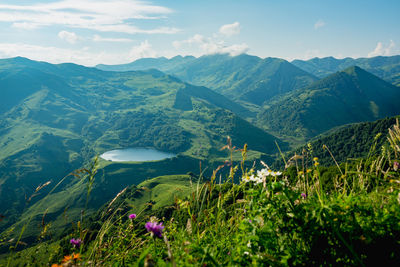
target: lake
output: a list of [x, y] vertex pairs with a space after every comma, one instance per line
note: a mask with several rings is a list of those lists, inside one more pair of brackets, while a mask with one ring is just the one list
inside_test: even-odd
[[105, 152], [100, 157], [106, 160], [119, 162], [128, 161], [151, 161], [160, 160], [177, 156], [172, 153], [162, 152], [155, 149], [149, 148], [128, 148], [126, 149], [118, 149]]

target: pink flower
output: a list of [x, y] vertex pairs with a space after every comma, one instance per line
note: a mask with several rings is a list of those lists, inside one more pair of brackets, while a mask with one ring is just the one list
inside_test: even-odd
[[397, 171], [399, 169], [400, 165], [400, 163], [396, 161], [393, 163], [393, 167], [394, 171]]
[[78, 238], [79, 239], [72, 238], [70, 241], [70, 242], [75, 248], [79, 248], [82, 242], [82, 240]]
[[138, 216], [135, 214], [130, 214], [129, 217], [129, 219], [133, 220], [134, 219]]
[[151, 232], [156, 236], [160, 238], [162, 238], [162, 232], [164, 228], [163, 224], [162, 226], [162, 221], [161, 223], [153, 222], [148, 222], [145, 224], [145, 228], [146, 228], [148, 232]]

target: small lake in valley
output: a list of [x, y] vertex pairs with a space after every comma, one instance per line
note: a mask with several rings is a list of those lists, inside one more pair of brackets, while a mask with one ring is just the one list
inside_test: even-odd
[[162, 152], [152, 148], [128, 148], [126, 149], [119, 149], [108, 151], [100, 155], [100, 157], [106, 160], [118, 162], [129, 161], [154, 161], [169, 158], [176, 156], [175, 154], [166, 152]]

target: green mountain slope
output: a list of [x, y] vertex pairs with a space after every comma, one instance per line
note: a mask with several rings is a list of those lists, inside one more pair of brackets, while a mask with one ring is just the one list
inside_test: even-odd
[[[199, 160], [214, 161], [226, 156], [226, 152], [218, 150], [226, 143], [226, 136], [231, 135], [234, 145], [241, 146], [248, 142], [252, 157], [260, 157], [263, 153], [276, 154], [275, 137], [256, 127], [235, 114], [245, 115], [250, 113], [245, 108], [207, 88], [190, 85], [159, 71], [123, 72], [108, 72], [71, 64], [56, 65], [19, 58], [0, 60], [0, 83], [8, 86], [0, 87], [6, 97], [0, 100], [3, 108], [0, 114], [0, 201], [5, 204], [0, 207], [0, 214], [7, 216], [0, 224], [1, 231], [15, 222], [21, 217], [40, 220], [48, 202], [52, 203], [49, 213], [56, 222], [53, 227], [62, 227], [66, 222], [62, 220], [63, 211], [67, 208], [72, 212], [72, 216], [79, 216], [79, 211], [85, 204], [86, 182], [68, 177], [44, 202], [40, 201], [61, 178], [88, 162], [96, 155], [112, 149], [134, 147], [153, 147], [160, 150], [178, 153], [177, 157], [158, 162], [136, 163], [115, 163], [102, 160], [100, 170], [88, 204], [89, 210], [98, 208], [126, 186], [139, 183], [147, 178], [168, 174], [180, 174], [198, 170]], [[51, 185], [44, 188], [30, 200], [37, 186], [51, 180]], [[31, 227], [33, 233], [27, 233], [31, 238], [38, 227]]]
[[323, 78], [338, 71], [340, 71], [352, 66], [358, 66], [375, 75], [395, 85], [400, 86], [400, 56], [392, 56], [388, 57], [378, 56], [379, 57], [365, 58], [361, 58], [355, 59], [351, 58], [337, 59], [332, 57], [320, 58], [314, 58], [306, 61], [300, 60], [295, 60], [290, 63], [320, 78]]
[[188, 57], [177, 57], [167, 60], [165, 58], [151, 59], [142, 59], [129, 64], [112, 66], [99, 65], [98, 68], [106, 70], [138, 70], [148, 68], [156, 68], [166, 72], [192, 84], [208, 87], [236, 101], [249, 102], [257, 105], [261, 105], [273, 97], [281, 95], [287, 92], [307, 86], [317, 79], [314, 76], [296, 67], [283, 59], [271, 58], [262, 59], [255, 56], [250, 56], [245, 54], [233, 57], [225, 54], [203, 56], [198, 58]]
[[399, 114], [400, 110], [400, 105], [398, 100], [400, 96], [400, 90], [394, 86], [365, 71], [358, 67], [350, 67], [344, 71], [336, 73], [326, 78], [315, 83], [307, 88], [295, 91], [276, 101], [259, 114], [259, 119], [260, 124], [264, 124], [271, 130], [281, 135], [296, 136], [302, 140], [313, 137], [334, 127], [353, 122], [370, 121], [385, 117]]
[[[338, 163], [346, 162], [348, 159], [365, 158], [369, 155], [373, 156], [380, 153], [382, 147], [387, 141], [387, 130], [396, 123], [396, 118], [400, 118], [397, 116], [370, 122], [355, 123], [337, 127], [316, 137], [309, 141], [312, 148], [312, 157], [318, 157], [318, 161], [324, 166], [334, 165], [335, 163], [328, 151], [324, 146], [325, 145], [332, 154]], [[289, 158], [295, 154], [302, 155], [303, 151], [308, 151], [309, 149], [308, 145], [303, 145], [287, 154]], [[273, 163], [273, 168], [283, 168], [285, 163], [280, 159]]]

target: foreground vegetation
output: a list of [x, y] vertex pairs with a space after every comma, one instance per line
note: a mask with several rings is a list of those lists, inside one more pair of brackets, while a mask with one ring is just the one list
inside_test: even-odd
[[[231, 161], [226, 163], [230, 170], [227, 178], [221, 181], [219, 173], [224, 166], [218, 167], [208, 181], [191, 175], [150, 180], [144, 185], [124, 190], [94, 216], [89, 218], [82, 217], [61, 240], [55, 241], [48, 240], [35, 247], [19, 252], [12, 252], [1, 263], [10, 265], [51, 264], [55, 266], [114, 265], [154, 266], [261, 265], [283, 266], [288, 265], [334, 265], [361, 266], [374, 265], [378, 260], [380, 265], [396, 265], [400, 260], [400, 126], [398, 122], [389, 130], [388, 142], [378, 148], [380, 153], [370, 153], [367, 157], [330, 168], [329, 175], [322, 175], [327, 170], [320, 166], [318, 157], [314, 157], [314, 149], [310, 144], [301, 156], [297, 155], [289, 160], [283, 173], [271, 171], [266, 164], [262, 169], [246, 168], [244, 164], [247, 154], [247, 146], [240, 150], [244, 160], [236, 165]], [[161, 194], [168, 194], [171, 198], [159, 205], [160, 209], [152, 209], [153, 205], [167, 198]], [[237, 150], [229, 143], [224, 148], [232, 153]], [[95, 167], [89, 170], [89, 178], [95, 171]], [[235, 177], [240, 177], [240, 183], [233, 183]], [[145, 203], [137, 200], [147, 196]], [[12, 250], [20, 245], [17, 240]], [[166, 187], [159, 187], [164, 182]]]

